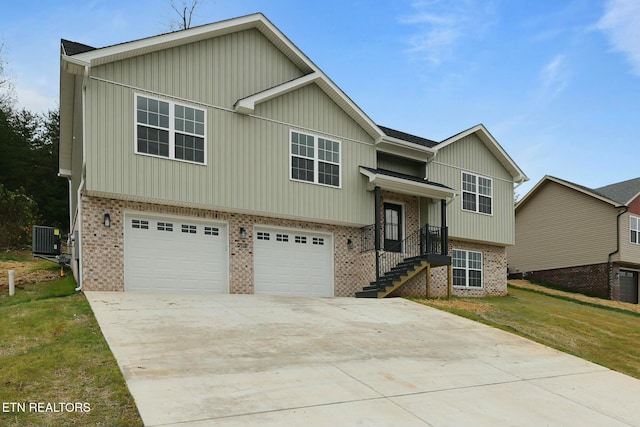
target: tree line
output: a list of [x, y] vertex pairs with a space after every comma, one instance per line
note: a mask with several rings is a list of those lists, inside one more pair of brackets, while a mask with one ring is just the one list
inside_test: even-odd
[[5, 249], [30, 245], [31, 227], [36, 224], [55, 226], [65, 232], [69, 227], [68, 200], [68, 185], [66, 179], [58, 177], [59, 121], [59, 110], [52, 110], [43, 114], [33, 113], [25, 109], [16, 109], [16, 101], [11, 83], [4, 72], [4, 64], [1, 54], [3, 49], [0, 45], [0, 248]]

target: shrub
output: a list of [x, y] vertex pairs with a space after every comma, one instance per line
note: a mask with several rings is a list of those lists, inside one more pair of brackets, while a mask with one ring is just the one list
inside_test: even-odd
[[0, 183], [0, 246], [8, 249], [20, 246], [30, 245], [31, 229], [37, 218], [37, 204], [20, 189], [13, 191], [7, 189], [4, 185]]

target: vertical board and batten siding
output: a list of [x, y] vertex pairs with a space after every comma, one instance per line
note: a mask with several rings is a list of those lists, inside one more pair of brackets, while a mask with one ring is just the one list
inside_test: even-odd
[[[75, 214], [76, 212], [78, 202], [77, 197], [77, 190], [80, 185], [82, 177], [83, 149], [82, 115], [82, 108], [74, 108], [73, 128], [72, 132], [73, 136], [72, 153], [72, 184], [70, 206], [71, 212]], [[82, 77], [76, 75], [75, 79], [74, 100], [74, 104], [78, 106], [82, 106]]]
[[516, 245], [507, 248], [508, 262], [511, 270], [525, 272], [586, 265], [607, 263], [608, 254], [616, 249], [616, 217], [618, 212], [612, 205], [554, 182], [549, 181], [541, 186], [531, 198], [518, 209], [516, 219]]
[[[447, 217], [450, 237], [455, 239], [485, 242], [503, 245], [512, 245], [515, 240], [514, 197], [513, 178], [510, 174], [476, 135], [472, 134], [439, 150], [436, 159], [428, 167], [428, 180], [440, 183], [455, 189], [459, 195], [448, 204]], [[462, 171], [492, 178], [493, 185], [493, 215], [462, 211]], [[422, 218], [432, 224], [440, 224], [440, 205], [423, 202], [422, 207], [428, 209], [428, 216]]]
[[[230, 111], [237, 99], [290, 80], [301, 72], [257, 31], [247, 31], [97, 67], [94, 73], [102, 80], [90, 79], [88, 91], [87, 124], [92, 143], [88, 145], [87, 189], [96, 193], [119, 194], [135, 198], [271, 215], [364, 225], [373, 222], [373, 209], [361, 209], [373, 203], [371, 193], [366, 190], [366, 180], [358, 171], [359, 165], [374, 166], [375, 158], [372, 138], [314, 84], [261, 104], [254, 115], [248, 116]], [[189, 99], [196, 107], [206, 109], [207, 118], [207, 141], [206, 166], [143, 155], [134, 154], [134, 97], [136, 93], [145, 94], [144, 90], [152, 91], [151, 96], [181, 102], [173, 97]], [[306, 131], [341, 141], [342, 169], [342, 189], [293, 181], [289, 180], [289, 133], [291, 129]], [[256, 117], [263, 113], [267, 119]]]

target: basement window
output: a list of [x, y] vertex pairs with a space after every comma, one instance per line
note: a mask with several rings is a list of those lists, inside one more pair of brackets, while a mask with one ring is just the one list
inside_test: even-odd
[[458, 250], [453, 250], [453, 286], [467, 288], [482, 288], [482, 281], [483, 269], [482, 271], [483, 257], [482, 252]]
[[136, 113], [135, 148], [136, 153], [201, 164], [205, 164], [206, 154], [206, 114], [205, 110], [176, 103], [172, 101], [158, 99], [137, 95], [135, 109]]

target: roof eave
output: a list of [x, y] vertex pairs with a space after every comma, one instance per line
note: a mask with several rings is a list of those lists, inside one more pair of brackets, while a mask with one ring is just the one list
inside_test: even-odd
[[458, 193], [454, 190], [437, 186], [431, 185], [427, 183], [421, 183], [400, 178], [381, 174], [374, 172], [363, 167], [360, 167], [360, 173], [364, 175], [368, 178], [368, 190], [372, 190], [377, 186], [382, 189], [398, 193], [437, 199], [449, 199], [454, 198]]
[[470, 128], [440, 142], [435, 148], [439, 150], [447, 146], [472, 134], [477, 134], [480, 139], [511, 175], [516, 183], [522, 183], [528, 181], [529, 179], [526, 175], [502, 147], [486, 128], [483, 124], [479, 124], [471, 128]]

